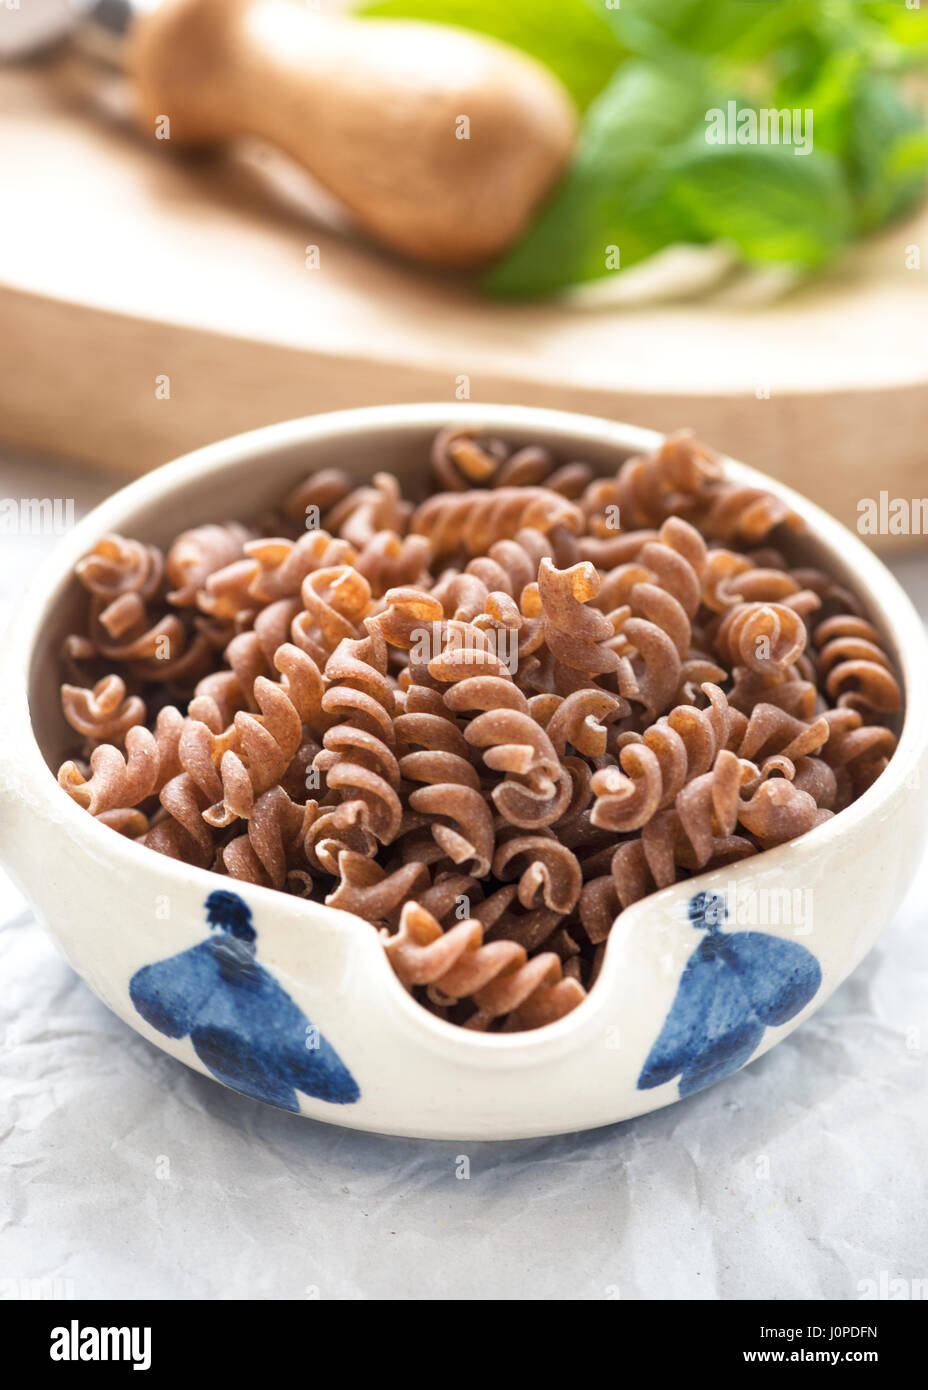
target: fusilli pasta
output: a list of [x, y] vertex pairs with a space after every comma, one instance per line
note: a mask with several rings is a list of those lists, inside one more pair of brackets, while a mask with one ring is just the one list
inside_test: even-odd
[[76, 744], [57, 775], [64, 792], [103, 824], [161, 853], [232, 878], [311, 899], [362, 917], [381, 933], [387, 958], [411, 996], [442, 1019], [474, 1030], [536, 1029], [571, 1012], [594, 984], [616, 915], [651, 892], [705, 869], [756, 854], [813, 829], [865, 792], [893, 755], [902, 691], [892, 660], [859, 597], [818, 567], [790, 564], [800, 519], [769, 492], [728, 482], [722, 460], [682, 432], [603, 479], [588, 464], [456, 426], [440, 432], [432, 447], [433, 495], [407, 498], [391, 473], [360, 485], [339, 468], [314, 473], [262, 517], [193, 526], [163, 552], [141, 541], [108, 534], [76, 566], [87, 618], [62, 649], [61, 707]]

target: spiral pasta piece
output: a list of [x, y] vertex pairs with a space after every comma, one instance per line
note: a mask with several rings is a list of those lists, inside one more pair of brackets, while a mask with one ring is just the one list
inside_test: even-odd
[[782, 524], [793, 530], [801, 529], [801, 519], [786, 503], [765, 489], [734, 484], [722, 484], [706, 491], [694, 511], [693, 518], [708, 536], [729, 542], [737, 540], [751, 545], [767, 537], [771, 531]]
[[125, 682], [117, 675], [109, 675], [98, 682], [90, 689], [63, 684], [60, 693], [63, 713], [70, 727], [90, 742], [122, 743], [129, 729], [144, 722], [146, 712], [144, 701], [137, 695], [127, 695]]
[[901, 690], [875, 628], [865, 620], [852, 614], [843, 614], [822, 621], [814, 630], [813, 639], [818, 649], [818, 667], [825, 684], [825, 691], [839, 706], [888, 714], [902, 708]]
[[816, 682], [804, 677], [798, 666], [788, 668], [781, 677], [761, 675], [745, 667], [735, 666], [728, 696], [730, 706], [748, 716], [759, 703], [773, 705], [805, 723], [813, 720], [823, 706]]
[[361, 640], [343, 639], [325, 666], [326, 691], [322, 697], [322, 710], [336, 722], [323, 735], [323, 748], [312, 765], [325, 774], [327, 787], [343, 798], [334, 815], [336, 825], [356, 825], [371, 834], [379, 844], [390, 844], [399, 831], [404, 811], [398, 794], [402, 775], [394, 751], [393, 717], [395, 710], [393, 691], [386, 674], [386, 644], [380, 631], [371, 623], [368, 635]]
[[151, 826], [141, 838], [141, 842], [161, 853], [205, 868], [211, 866], [214, 858], [213, 832], [202, 816], [209, 803], [209, 796], [198, 785], [190, 774], [184, 771], [165, 782], [158, 796], [164, 814], [151, 822]]
[[447, 491], [463, 491], [473, 487], [525, 487], [544, 483], [549, 488], [571, 498], [579, 496], [592, 480], [593, 472], [588, 465], [580, 463], [559, 464], [549, 449], [535, 445], [512, 449], [501, 439], [488, 437], [476, 426], [452, 426], [438, 433], [433, 443], [431, 453], [432, 468], [441, 489]]
[[367, 857], [350, 851], [342, 851], [338, 859], [339, 882], [335, 888], [326, 898], [327, 905], [351, 912], [376, 925], [390, 923], [398, 909], [418, 890], [429, 884], [428, 870], [420, 863], [411, 863], [401, 866], [390, 873]]
[[409, 784], [420, 784], [409, 794], [408, 805], [416, 815], [431, 817], [431, 833], [438, 847], [458, 866], [470, 865], [469, 873], [479, 879], [489, 872], [494, 834], [492, 817], [482, 794], [479, 777], [470, 759], [470, 750], [462, 735], [450, 719], [438, 714], [410, 713], [397, 721], [408, 748], [412, 742], [419, 746], [404, 753], [399, 763], [402, 776]]
[[771, 848], [802, 835], [832, 815], [831, 811], [819, 807], [812, 796], [786, 779], [776, 778], [762, 783], [752, 797], [739, 806], [738, 821], [755, 836], [763, 848]]
[[625, 904], [621, 903], [614, 879], [610, 873], [590, 878], [582, 887], [579, 902], [579, 914], [584, 931], [589, 940], [596, 946], [607, 940], [617, 916]]
[[581, 562], [565, 570], [559, 570], [546, 557], [539, 565], [538, 590], [543, 615], [545, 640], [550, 651], [559, 664], [586, 677], [594, 677], [617, 673], [621, 667], [621, 660], [607, 645], [614, 634], [612, 625], [605, 616], [589, 605], [599, 591], [601, 580], [595, 567], [589, 562]]
[[[140, 725], [134, 725], [126, 730], [124, 756], [115, 745], [107, 743], [97, 745], [90, 754], [90, 777], [86, 776], [76, 762], [68, 760], [59, 769], [58, 782], [73, 800], [95, 817], [136, 808], [148, 798], [159, 792], [165, 783], [180, 772], [179, 745], [185, 721], [176, 708], [167, 706], [158, 713], [154, 733]], [[135, 823], [127, 819], [123, 826]]]
[[642, 735], [632, 735], [619, 752], [618, 764], [601, 768], [593, 774], [592, 789], [596, 798], [591, 815], [592, 824], [622, 835], [640, 829], [659, 812], [670, 806], [688, 783], [709, 771], [721, 751], [727, 750], [734, 740], [741, 741], [746, 720], [730, 707], [721, 689], [707, 682], [701, 687], [709, 702], [705, 709], [682, 704], [647, 728]]
[[692, 623], [700, 604], [703, 578], [707, 563], [705, 542], [696, 530], [681, 518], [673, 517], [663, 523], [656, 538], [645, 541], [633, 559], [609, 571], [596, 602], [610, 613], [616, 636], [613, 647], [623, 655], [631, 657], [631, 669], [637, 689], [636, 697], [641, 699], [652, 718], [668, 707], [680, 690], [706, 678], [723, 673], [702, 654], [691, 650]]
[[796, 611], [782, 604], [740, 603], [726, 612], [716, 634], [715, 649], [724, 661], [743, 666], [761, 676], [780, 680], [805, 650], [808, 638], [804, 623]]
[[75, 573], [82, 585], [95, 597], [107, 604], [126, 594], [134, 594], [143, 602], [152, 598], [160, 591], [164, 570], [163, 556], [156, 547], [109, 533], [75, 566]]
[[758, 778], [758, 768], [746, 759], [739, 759], [731, 750], [722, 749], [716, 756], [711, 770], [689, 781], [677, 794], [674, 801], [674, 808], [681, 828], [692, 847], [697, 866], [701, 868], [712, 856], [715, 844], [733, 834], [743, 807], [740, 794], [742, 787]]
[[[190, 625], [189, 617], [170, 611], [159, 611], [168, 603], [186, 603], [187, 595], [181, 588], [164, 594], [165, 561], [158, 548], [109, 534], [78, 564], [75, 572], [92, 597], [88, 630], [81, 659], [99, 658], [136, 679], [168, 682], [187, 687], [209, 668], [214, 646], [208, 633]], [[188, 563], [198, 563], [204, 572], [227, 553], [221, 547], [240, 544], [244, 529], [230, 523], [228, 527], [201, 528], [221, 538], [219, 553], [190, 553], [198, 544], [193, 532], [177, 539], [169, 577], [181, 582]], [[74, 637], [65, 644], [70, 653], [75, 651]]]
[[[294, 803], [281, 786], [274, 786], [257, 797], [244, 835], [233, 838], [222, 850], [223, 863], [230, 877], [279, 889], [283, 888], [296, 853], [302, 850], [302, 845], [317, 808], [313, 801], [302, 805]], [[300, 852], [298, 868], [306, 875], [305, 856]]]
[[360, 639], [361, 625], [369, 610], [371, 598], [370, 587], [366, 579], [348, 564], [317, 569], [306, 576], [301, 585], [302, 610], [293, 619], [291, 633], [293, 642], [322, 666], [341, 641], [347, 638]]
[[812, 721], [797, 719], [778, 706], [760, 702], [753, 707], [738, 752], [741, 757], [758, 761], [775, 755], [793, 761], [811, 755], [822, 748], [829, 736], [829, 727], [824, 715]]
[[519, 873], [518, 899], [527, 908], [544, 906], [556, 914], [568, 914], [577, 905], [582, 885], [582, 873], [577, 857], [551, 834], [513, 835], [498, 846], [493, 861], [493, 874], [500, 879], [511, 877], [514, 869]]
[[307, 576], [319, 570], [330, 570], [356, 564], [357, 554], [347, 542], [334, 539], [327, 531], [320, 529], [306, 532], [295, 541], [284, 538], [263, 538], [247, 542], [244, 547], [245, 553], [252, 565], [252, 572], [248, 586], [248, 597], [263, 604], [298, 595]]
[[[565, 920], [565, 914], [543, 905], [526, 910], [510, 909], [501, 911], [490, 926], [484, 925], [484, 942], [499, 940], [512, 941], [523, 948], [530, 958], [543, 948], [555, 951], [563, 963], [577, 953], [578, 947], [561, 925]], [[482, 904], [478, 904], [473, 915], [482, 921]]]
[[652, 454], [632, 457], [623, 462], [608, 493], [599, 487], [594, 498], [584, 498], [588, 510], [594, 511], [605, 506], [617, 506], [622, 530], [631, 531], [658, 526], [669, 517], [689, 507], [715, 481], [721, 479], [723, 471], [720, 459], [685, 432], [668, 437]]
[[544, 724], [546, 735], [558, 757], [564, 759], [568, 745], [589, 759], [600, 757], [606, 750], [609, 724], [628, 715], [631, 708], [626, 700], [611, 692], [590, 688], [576, 691], [565, 697], [548, 697], [553, 703]]
[[509, 452], [500, 440], [481, 440], [481, 432], [478, 427], [450, 426], [437, 434], [432, 444], [430, 458], [433, 471], [442, 489], [448, 491], [464, 491], [491, 482]]
[[837, 810], [838, 794], [838, 780], [834, 771], [823, 758], [805, 756], [797, 759], [794, 763], [792, 781], [799, 790], [807, 792], [813, 799], [818, 807], [829, 810]]
[[611, 875], [620, 907], [624, 909], [658, 889], [672, 885], [682, 875], [734, 862], [757, 853], [759, 847], [745, 835], [735, 834], [714, 840], [709, 858], [702, 864], [697, 862], [692, 847], [675, 811], [671, 809], [661, 813], [645, 826], [638, 837], [620, 844], [612, 857]]
[[165, 565], [166, 576], [171, 588], [167, 595], [169, 602], [180, 607], [195, 606], [200, 593], [211, 576], [242, 558], [243, 548], [251, 535], [247, 528], [236, 523], [221, 525], [210, 524], [194, 528], [183, 533], [175, 539], [166, 556]]
[[[672, 626], [679, 629], [678, 646], [682, 656], [689, 642], [690, 625], [699, 607], [708, 560], [706, 544], [697, 530], [681, 518], [671, 517], [663, 523], [656, 538], [645, 542], [635, 560], [648, 571], [648, 584], [669, 596], [683, 612], [685, 623], [676, 618]], [[631, 589], [628, 600], [635, 612], [635, 584]]]
[[[282, 781], [303, 743], [304, 725], [318, 718], [323, 701], [321, 675], [312, 658], [292, 644], [284, 643], [274, 655], [274, 664], [281, 676], [279, 683], [259, 675], [254, 682], [254, 697], [260, 713], [237, 711], [230, 730], [215, 736], [204, 724], [190, 732], [206, 743], [208, 755], [192, 762], [194, 745], [191, 740], [189, 770], [195, 773], [201, 790], [216, 801], [204, 809], [212, 826], [224, 826], [237, 818], [250, 819], [256, 798]], [[218, 777], [209, 776], [209, 766], [218, 763]]]
[[883, 770], [895, 751], [896, 739], [892, 731], [884, 726], [865, 724], [859, 711], [844, 707], [826, 712], [823, 716], [828, 726], [828, 737], [821, 751], [822, 759], [844, 779], [843, 785], [839, 787], [840, 799], [845, 804], [866, 789]]
[[352, 489], [352, 478], [342, 470], [330, 467], [311, 474], [288, 494], [282, 506], [282, 511], [286, 517], [309, 529], [316, 529], [316, 521], [326, 516]]
[[378, 532], [360, 551], [356, 563], [358, 570], [369, 582], [373, 596], [378, 599], [390, 589], [398, 586], [416, 584], [427, 572], [427, 567], [431, 557], [431, 545], [426, 537], [417, 535], [401, 537], [392, 532]]
[[545, 558], [556, 560], [556, 546], [552, 537], [537, 528], [527, 526], [518, 530], [512, 538], [502, 539], [489, 546], [486, 554], [470, 560], [464, 574], [481, 582], [487, 592], [503, 592], [518, 600], [528, 586], [537, 580], [540, 563]]
[[496, 489], [463, 493], [440, 493], [428, 499], [414, 512], [410, 525], [411, 533], [427, 535], [437, 556], [450, 554], [460, 550], [471, 556], [484, 555], [495, 542], [513, 537], [523, 528], [534, 528], [546, 534], [558, 526], [576, 534], [582, 529], [583, 517], [578, 507], [557, 493], [542, 487]]
[[346, 824], [344, 817], [336, 818], [340, 801], [337, 793], [326, 792], [319, 805], [319, 809], [305, 836], [303, 848], [311, 870], [318, 870], [320, 874], [338, 878], [340, 874], [339, 864], [341, 855], [346, 852], [372, 861], [378, 850], [378, 844], [372, 833], [358, 824]]
[[564, 1016], [581, 1002], [586, 993], [576, 980], [564, 978], [559, 958], [553, 951], [527, 960], [525, 950], [514, 942], [498, 941], [483, 945], [483, 926], [473, 919], [456, 924], [444, 933], [437, 920], [413, 901], [403, 908], [399, 930], [385, 941], [385, 951], [398, 977], [409, 988], [429, 985], [451, 1000], [470, 999], [476, 1008], [464, 1025], [483, 1032], [500, 1019], [506, 1029], [537, 1027]]

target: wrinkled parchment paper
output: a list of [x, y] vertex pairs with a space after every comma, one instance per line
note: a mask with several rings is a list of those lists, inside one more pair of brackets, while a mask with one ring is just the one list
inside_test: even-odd
[[[906, 904], [871, 956], [827, 1004], [795, 1033], [748, 1069], [663, 1111], [599, 1131], [504, 1143], [440, 1143], [375, 1137], [303, 1120], [237, 1096], [164, 1055], [112, 1016], [66, 966], [11, 884], [0, 878], [0, 1297], [263, 1299], [463, 1298], [612, 1299], [852, 1299], [928, 1278], [928, 855]], [[23, 562], [36, 560], [45, 538], [23, 538], [1, 552], [0, 596], [10, 604]], [[928, 612], [928, 554], [893, 566], [924, 612]], [[10, 466], [0, 472], [0, 494], [19, 495], [27, 484]], [[102, 485], [72, 477], [67, 484], [83, 504], [94, 500]], [[31, 472], [29, 496], [42, 486]]]

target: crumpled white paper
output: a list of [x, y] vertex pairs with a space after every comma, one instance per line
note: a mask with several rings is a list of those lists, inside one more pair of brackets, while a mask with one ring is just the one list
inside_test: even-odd
[[[916, 1297], [928, 1273], [928, 923], [928, 855], [902, 912], [857, 973], [799, 1030], [746, 1070], [663, 1111], [599, 1131], [504, 1143], [441, 1143], [370, 1136], [309, 1121], [241, 1098], [168, 1058], [107, 1012], [64, 963], [12, 886], [0, 879], [0, 1186], [0, 1297], [227, 1298], [850, 1299], [909, 1288]], [[928, 557], [897, 563], [902, 580], [928, 610]]]

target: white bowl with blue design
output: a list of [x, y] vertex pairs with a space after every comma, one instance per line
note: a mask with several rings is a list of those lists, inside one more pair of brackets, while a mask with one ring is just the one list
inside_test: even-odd
[[428, 1014], [401, 987], [371, 926], [353, 915], [168, 860], [100, 825], [58, 787], [54, 771], [72, 749], [58, 700], [60, 640], [79, 623], [80, 595], [72, 567], [103, 534], [114, 531], [164, 545], [181, 529], [204, 521], [257, 515], [315, 467], [343, 467], [362, 478], [382, 469], [422, 479], [433, 434], [449, 423], [476, 423], [514, 442], [536, 441], [614, 471], [621, 458], [654, 448], [659, 436], [621, 424], [559, 412], [511, 407], [437, 404], [379, 407], [287, 422], [209, 446], [146, 476], [109, 499], [64, 538], [34, 581], [6, 636], [6, 672], [0, 695], [0, 854], [75, 969], [112, 1010], [164, 1052], [244, 1094], [312, 1118], [380, 1132], [424, 1137], [486, 1139], [530, 1136], [595, 1127], [658, 1108], [711, 1084], [763, 1054], [817, 1009], [857, 966], [894, 913], [913, 875], [928, 823], [928, 651], [923, 626], [905, 594], [879, 560], [835, 520], [767, 476], [731, 462], [730, 477], [774, 490], [805, 516], [810, 532], [796, 542], [803, 561], [827, 568], [860, 596], [904, 679], [906, 698], [897, 751], [881, 778], [849, 808], [794, 842], [657, 892], [621, 913], [610, 936], [600, 977], [586, 1000], [563, 1020], [534, 1032], [495, 1035], [468, 1032]]

